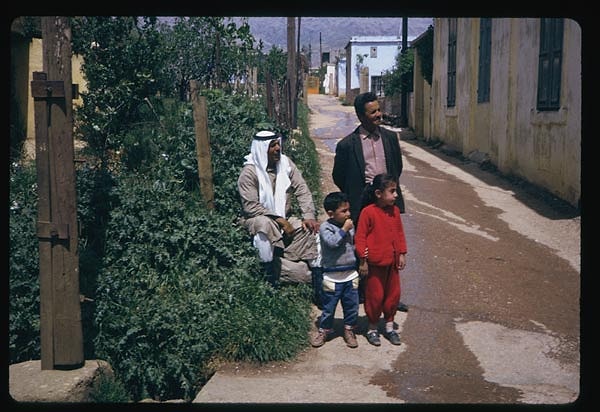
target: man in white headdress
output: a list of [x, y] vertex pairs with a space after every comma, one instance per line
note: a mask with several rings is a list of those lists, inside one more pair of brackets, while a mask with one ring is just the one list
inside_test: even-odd
[[[315, 217], [315, 208], [311, 192], [300, 171], [292, 160], [281, 152], [281, 138], [271, 131], [261, 131], [254, 136], [251, 147], [251, 153], [247, 156], [237, 181], [242, 207], [242, 217], [240, 222], [253, 237], [253, 244], [257, 248], [260, 261], [266, 273], [268, 281], [274, 286], [278, 286], [281, 269], [281, 257], [291, 261], [305, 261], [309, 266], [318, 256], [315, 234], [318, 234], [319, 224]], [[296, 197], [297, 202], [302, 214], [301, 218], [291, 216], [292, 194]]]

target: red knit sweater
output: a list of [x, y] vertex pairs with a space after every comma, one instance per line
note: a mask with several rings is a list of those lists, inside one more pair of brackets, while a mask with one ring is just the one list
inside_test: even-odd
[[361, 211], [355, 235], [355, 245], [358, 256], [364, 259], [366, 250], [368, 247], [368, 255], [367, 260], [370, 265], [381, 266], [386, 266], [397, 264], [399, 254], [407, 253], [407, 249], [404, 231], [399, 208], [395, 205], [392, 207], [380, 208], [374, 204], [370, 204]]

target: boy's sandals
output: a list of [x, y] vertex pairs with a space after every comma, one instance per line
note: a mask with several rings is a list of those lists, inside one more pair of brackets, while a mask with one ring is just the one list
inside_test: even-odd
[[323, 345], [327, 339], [327, 331], [326, 331], [322, 329], [318, 329], [311, 337], [311, 341], [310, 342], [313, 347], [319, 347]]
[[344, 342], [345, 340], [347, 346], [351, 348], [355, 348], [358, 347], [358, 343], [356, 339], [354, 331], [351, 329], [344, 328]]

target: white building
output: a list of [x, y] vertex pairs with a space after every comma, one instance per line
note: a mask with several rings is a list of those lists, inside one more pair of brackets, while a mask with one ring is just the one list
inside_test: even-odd
[[[402, 41], [401, 37], [395, 36], [353, 36], [345, 47], [346, 53], [345, 65], [346, 67], [346, 80], [345, 89], [346, 101], [352, 102], [355, 96], [361, 92], [372, 91], [379, 95], [383, 95], [383, 86], [382, 77], [386, 71], [392, 71], [396, 61], [396, 57], [401, 51], [402, 45]], [[415, 36], [408, 36], [407, 41], [408, 47]], [[361, 72], [363, 75], [363, 84], [361, 84]]]
[[346, 93], [346, 58], [340, 58], [336, 65], [337, 94], [338, 97], [345, 97]]

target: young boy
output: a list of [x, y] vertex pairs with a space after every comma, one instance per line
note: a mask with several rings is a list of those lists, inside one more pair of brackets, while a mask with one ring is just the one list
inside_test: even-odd
[[348, 347], [354, 348], [358, 346], [354, 330], [357, 322], [359, 305], [358, 287], [359, 275], [357, 271], [357, 261], [354, 249], [354, 225], [350, 217], [350, 206], [347, 195], [342, 192], [332, 192], [325, 197], [323, 205], [329, 219], [320, 225], [321, 264], [323, 275], [321, 298], [323, 307], [319, 322], [319, 328], [311, 338], [311, 345], [315, 347], [321, 347], [333, 332], [333, 322], [337, 303], [341, 300], [344, 320], [344, 339]]

